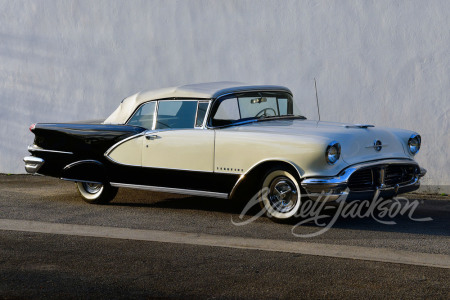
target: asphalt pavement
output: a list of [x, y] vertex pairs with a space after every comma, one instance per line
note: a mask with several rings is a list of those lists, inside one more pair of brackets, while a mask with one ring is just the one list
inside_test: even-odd
[[[450, 289], [450, 197], [444, 196], [406, 194], [409, 203], [419, 204], [410, 217], [407, 213], [381, 219], [385, 224], [370, 217], [341, 217], [323, 234], [308, 238], [324, 228], [311, 221], [296, 227], [303, 219], [281, 224], [262, 217], [244, 225], [243, 221], [253, 219], [258, 211], [252, 210], [240, 219], [245, 202], [121, 189], [113, 202], [107, 205], [88, 205], [78, 196], [74, 183], [39, 176], [17, 175], [0, 175], [0, 298], [8, 299], [23, 298], [248, 298], [417, 298], [450, 299]], [[337, 207], [326, 211], [331, 216], [338, 211]], [[329, 224], [331, 218], [321, 220]]]

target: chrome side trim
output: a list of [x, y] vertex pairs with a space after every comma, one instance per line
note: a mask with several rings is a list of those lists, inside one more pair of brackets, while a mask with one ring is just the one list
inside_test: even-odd
[[[159, 133], [160, 132], [171, 131], [174, 129], [160, 129], [156, 130], [147, 130], [135, 135], [125, 139], [110, 147], [104, 154], [105, 158], [111, 162], [119, 165], [135, 167], [145, 168], [164, 169], [169, 170], [190, 171], [195, 172], [214, 173], [214, 171], [197, 170], [189, 169], [172, 168], [147, 166], [137, 165], [127, 164], [119, 162], [110, 157], [109, 154], [117, 147], [123, 143], [137, 137], [155, 134]], [[194, 130], [190, 128], [189, 129], [185, 128], [184, 128], [182, 129], [175, 129], [178, 130]]]
[[103, 165], [102, 163], [96, 160], [79, 160], [81, 161], [77, 161], [69, 164], [64, 167], [63, 170], [66, 170], [70, 168], [79, 164], [88, 163], [94, 163], [101, 166], [102, 165]]
[[32, 156], [26, 156], [28, 157], [24, 157], [23, 161], [25, 162], [25, 170], [29, 173], [33, 174], [38, 172], [38, 171], [44, 163], [44, 160], [40, 158]]
[[30, 152], [35, 151], [46, 152], [57, 153], [64, 154], [68, 154], [72, 155], [74, 153], [72, 152], [61, 151], [55, 150], [51, 150], [42, 148], [34, 144], [33, 145], [29, 145], [27, 149]]
[[97, 184], [103, 184], [102, 182], [92, 181], [81, 180], [71, 179], [66, 178], [62, 177], [60, 179], [62, 180], [76, 182], [94, 183]]
[[148, 130], [129, 137], [120, 141], [109, 148], [104, 154], [105, 157], [110, 160], [113, 161], [110, 157], [109, 159], [109, 154], [117, 147], [123, 143], [132, 139], [145, 135], [146, 132], [148, 132]]
[[118, 187], [130, 188], [139, 189], [158, 192], [163, 192], [188, 195], [199, 196], [210, 197], [224, 199], [228, 199], [228, 194], [224, 193], [220, 193], [207, 191], [192, 190], [184, 189], [173, 188], [153, 186], [139, 185], [110, 182], [111, 186]]
[[[160, 169], [177, 171], [181, 171], [198, 172], [209, 173], [213, 174], [215, 172], [211, 171], [198, 170], [188, 169], [173, 168], [163, 167], [145, 166], [139, 165], [135, 165], [122, 163], [118, 162], [110, 157], [108, 156], [105, 157], [111, 162], [119, 165], [126, 166], [143, 168], [156, 169]], [[233, 175], [233, 173], [227, 173], [225, 174], [229, 174]]]
[[121, 163], [113, 159], [105, 154], [106, 159], [113, 163], [124, 166], [139, 167], [143, 167], [140, 165], [136, 165]]

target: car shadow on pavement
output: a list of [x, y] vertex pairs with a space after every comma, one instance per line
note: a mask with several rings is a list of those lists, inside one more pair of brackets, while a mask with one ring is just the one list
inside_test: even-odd
[[120, 195], [112, 202], [107, 205], [117, 206], [138, 207], [160, 208], [197, 210], [239, 214], [244, 206], [241, 202], [231, 200], [214, 198], [193, 196], [167, 194], [146, 192], [140, 197], [120, 197]]
[[[320, 221], [328, 225], [334, 215], [339, 215], [332, 227], [334, 228], [350, 230], [361, 230], [404, 233], [442, 236], [446, 236], [450, 237], [450, 211], [441, 209], [444, 206], [449, 207], [450, 201], [434, 200], [423, 200], [418, 208], [410, 214], [408, 212], [402, 215], [398, 214], [391, 217], [387, 215], [383, 216], [383, 212], [378, 211], [361, 217], [343, 217], [339, 212], [339, 210], [336, 206], [335, 208], [323, 213], [331, 217], [325, 218]], [[319, 227], [312, 221], [304, 225]]]
[[[360, 230], [392, 232], [444, 236], [450, 236], [450, 201], [446, 200], [425, 200], [417, 200], [419, 205], [414, 211], [406, 211], [402, 214], [397, 214], [391, 217], [386, 214], [384, 217], [380, 217], [380, 212], [375, 212], [363, 217], [342, 217], [338, 204], [328, 204], [333, 207], [314, 214], [322, 216], [328, 215], [329, 217], [321, 219], [318, 223], [329, 224], [334, 216], [338, 214], [338, 216], [332, 227], [341, 229], [352, 230]], [[244, 210], [248, 201], [222, 199], [161, 193], [155, 193], [143, 191], [133, 191], [133, 195], [130, 195], [128, 191], [123, 191], [110, 205], [120, 206], [137, 207], [159, 208], [179, 210], [193, 210], [226, 213], [234, 216], [243, 214], [248, 218], [255, 216], [260, 212], [260, 207], [256, 206], [249, 210]], [[284, 222], [280, 226], [292, 226], [311, 218], [310, 222], [305, 222], [302, 226], [312, 229], [320, 229], [311, 215], [306, 217], [297, 218]], [[429, 221], [417, 221], [425, 219]], [[270, 223], [269, 218], [266, 223]]]

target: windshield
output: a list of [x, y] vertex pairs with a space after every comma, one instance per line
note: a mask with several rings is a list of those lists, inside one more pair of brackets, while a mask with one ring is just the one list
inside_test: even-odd
[[231, 97], [223, 100], [217, 105], [215, 107], [212, 112], [211, 125], [214, 126], [225, 126], [248, 120], [257, 120], [278, 118], [287, 117], [302, 117], [300, 112], [293, 100], [291, 95], [286, 93], [275, 94], [271, 93], [259, 93], [255, 94], [246, 94], [246, 95]]

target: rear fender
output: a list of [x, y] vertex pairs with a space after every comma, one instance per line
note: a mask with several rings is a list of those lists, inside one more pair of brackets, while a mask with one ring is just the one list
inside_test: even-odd
[[107, 174], [105, 166], [101, 162], [94, 160], [80, 160], [72, 163], [64, 167], [61, 175], [62, 179], [66, 180], [86, 182], [90, 182], [103, 183], [108, 181], [106, 174]]

